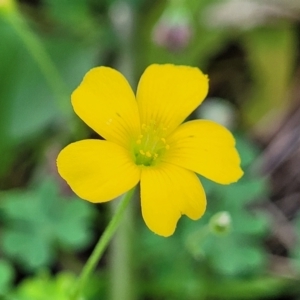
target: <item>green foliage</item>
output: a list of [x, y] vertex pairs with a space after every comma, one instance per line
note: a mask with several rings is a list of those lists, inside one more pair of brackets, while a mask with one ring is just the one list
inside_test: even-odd
[[298, 213], [293, 223], [295, 230], [296, 238], [296, 242], [294, 246], [291, 250], [291, 255], [294, 260], [295, 258], [295, 262], [293, 265], [297, 274], [300, 274], [300, 214]]
[[[297, 41], [298, 37], [297, 20], [286, 15], [283, 23], [270, 15], [271, 27], [267, 24], [245, 30], [215, 27], [208, 28], [204, 20], [211, 5], [231, 1], [207, 0], [160, 1], [142, 0], [76, 0], [71, 2], [58, 0], [28, 1], [0, 1], [0, 188], [16, 187], [15, 178], [19, 178], [18, 167], [13, 164], [21, 159], [20, 150], [29, 152], [33, 164], [22, 173], [32, 174], [44, 167], [38, 159], [43, 155], [44, 146], [53, 143], [53, 132], [57, 138], [55, 142], [65, 144], [82, 133], [74, 121], [70, 95], [88, 69], [98, 65], [109, 65], [121, 70], [132, 69], [132, 74], [140, 74], [149, 63], [173, 63], [198, 66], [210, 75], [210, 97], [226, 97], [235, 108], [236, 119], [242, 123], [254, 125], [265, 116], [288, 105], [286, 96], [296, 68]], [[154, 235], [143, 225], [134, 229], [135, 266], [142, 276], [137, 276], [132, 284], [139, 290], [142, 299], [196, 300], [201, 299], [258, 299], [272, 297], [277, 298], [289, 285], [285, 279], [268, 275], [268, 250], [264, 248], [265, 240], [271, 229], [269, 215], [260, 207], [269, 196], [268, 179], [255, 173], [259, 151], [246, 137], [246, 128], [236, 137], [245, 175], [238, 183], [227, 186], [217, 185], [201, 177], [208, 198], [208, 208], [203, 218], [196, 222], [182, 218], [173, 237], [166, 239]], [[0, 214], [1, 220], [0, 253], [5, 258], [0, 261], [0, 300], [68, 300], [69, 292], [76, 282], [74, 274], [63, 272], [56, 275], [34, 272], [52, 267], [79, 269], [87, 259], [76, 252], [92, 244], [95, 206], [74, 197], [65, 197], [61, 195], [55, 182], [47, 180], [36, 186], [25, 187], [27, 182], [21, 182], [23, 189], [0, 191]], [[108, 269], [105, 258], [99, 267], [101, 272], [89, 280], [84, 296], [90, 300], [107, 299], [108, 281]], [[185, 30], [186, 40], [174, 40], [179, 44], [174, 46], [172, 37], [165, 35], [163, 47], [154, 40], [154, 30], [165, 20], [163, 29], [178, 28]], [[298, 277], [300, 273], [300, 214], [292, 225], [298, 239], [291, 251], [292, 263]], [[123, 17], [128, 13], [128, 8], [133, 19], [132, 39], [125, 40], [118, 31], [122, 26]], [[127, 3], [119, 17], [112, 19], [112, 7], [119, 3]], [[216, 221], [225, 210], [230, 218], [230, 224], [225, 228]], [[221, 82], [227, 76], [230, 87]], [[125, 261], [128, 253], [124, 251], [121, 255]], [[15, 277], [20, 284], [13, 288]], [[265, 1], [272, 9], [273, 1]], [[33, 277], [26, 277], [28, 270]], [[218, 112], [216, 120], [221, 121]]]
[[[152, 11], [147, 14], [145, 25], [141, 34], [143, 38], [143, 42], [140, 46], [143, 57], [143, 67], [153, 63], [163, 63], [167, 62], [176, 64], [199, 65], [202, 69], [206, 67], [211, 58], [224, 47], [225, 41], [230, 38], [230, 33], [223, 30], [208, 28], [201, 18], [204, 14], [207, 7], [213, 3], [217, 2], [217, 0], [205, 1], [199, 1], [193, 0], [191, 1], [172, 1], [168, 2], [160, 1], [156, 2], [153, 6]], [[182, 14], [182, 5], [187, 13], [188, 20], [187, 21], [190, 25], [187, 29], [188, 33], [193, 37], [190, 42], [185, 47], [177, 49], [170, 40], [170, 48], [160, 46], [155, 40], [154, 34], [155, 26], [159, 26], [160, 20], [164, 21], [164, 28], [161, 28], [161, 32], [168, 31], [172, 25], [172, 19], [178, 14]], [[168, 45], [168, 37], [166, 34], [165, 38]], [[180, 27], [180, 19], [177, 25]]]
[[11, 287], [12, 286], [12, 282], [14, 278], [15, 274], [13, 267], [10, 264], [10, 263], [5, 260], [1, 259], [0, 262], [0, 297], [6, 294]]
[[[48, 271], [43, 271], [32, 277], [29, 277], [25, 279], [12, 291], [6, 294], [5, 300], [53, 300], [70, 300], [72, 292], [77, 283], [77, 278], [74, 273], [68, 272], [61, 272], [52, 276]], [[98, 274], [91, 278], [83, 292], [84, 294], [83, 299], [93, 300], [104, 299], [104, 292], [103, 288], [106, 283], [105, 278]]]
[[221, 237], [211, 234], [207, 236], [204, 240], [199, 239], [198, 244], [205, 257], [210, 261], [213, 268], [218, 272], [232, 276], [249, 275], [261, 272], [265, 266], [266, 258], [262, 243], [262, 238], [266, 236], [270, 227], [268, 215], [264, 213], [250, 209], [249, 205], [265, 198], [268, 192], [267, 183], [264, 179], [251, 174], [251, 167], [252, 159], [256, 156], [257, 150], [246, 140], [241, 137], [237, 139], [237, 147], [241, 156], [242, 166], [245, 173], [241, 180], [234, 184], [226, 186], [217, 185], [210, 181], [201, 179], [207, 191], [208, 205], [208, 211], [202, 219], [201, 223], [204, 227], [210, 218], [219, 211], [224, 210], [230, 213], [232, 221], [232, 229], [229, 234]]
[[[240, 136], [237, 139], [237, 147], [241, 153], [242, 163], [245, 175], [238, 183], [227, 186], [218, 185], [200, 177], [207, 193], [208, 205], [206, 213], [197, 223], [186, 218], [180, 221], [175, 234], [167, 241], [148, 232], [143, 233], [143, 238], [140, 246], [143, 250], [140, 264], [145, 265], [151, 261], [148, 265], [148, 276], [143, 287], [146, 291], [152, 293], [153, 298], [164, 295], [176, 299], [197, 299], [207, 296], [216, 299], [250, 299], [273, 294], [275, 286], [277, 294], [286, 287], [286, 283], [269, 277], [257, 279], [263, 276], [267, 261], [266, 252], [263, 245], [263, 241], [270, 229], [269, 216], [253, 208], [254, 204], [268, 195], [268, 186], [265, 179], [251, 173], [252, 162], [257, 157], [258, 151], [251, 142]], [[221, 211], [226, 211], [230, 228], [221, 234], [212, 229], [208, 224], [214, 223], [220, 217]], [[226, 289], [226, 298], [223, 294]]]
[[89, 13], [88, 2], [86, 1], [78, 0], [72, 1], [72, 8], [71, 10], [68, 1], [48, 0], [42, 1], [46, 4], [47, 10], [50, 16], [54, 18], [58, 23], [62, 23], [67, 26], [71, 28], [76, 23], [80, 26], [78, 26], [72, 30], [80, 31], [84, 31], [94, 29], [91, 23], [92, 19]]
[[55, 278], [50, 278], [49, 274], [45, 273], [33, 278], [29, 278], [25, 280], [19, 285], [17, 289], [13, 294], [11, 298], [14, 300], [50, 300], [54, 299], [57, 300], [70, 300], [70, 293], [76, 281], [76, 277], [72, 274], [66, 272], [58, 274]]
[[[52, 93], [39, 69], [39, 67], [34, 61], [23, 42], [14, 29], [8, 21], [0, 19], [1, 37], [6, 46], [0, 48], [0, 69], [7, 75], [0, 78], [5, 78], [4, 89], [1, 89], [0, 96], [3, 101], [1, 103], [5, 109], [1, 109], [1, 119], [5, 127], [3, 131], [12, 142], [16, 142], [17, 139], [30, 137], [34, 132], [43, 130], [50, 120], [54, 118], [59, 112], [55, 106]], [[33, 110], [37, 113], [32, 114]]]
[[[95, 64], [95, 59], [100, 50], [90, 43], [83, 43], [70, 38], [46, 36], [42, 39], [28, 28], [20, 17], [11, 14], [5, 18], [0, 18], [0, 34], [2, 43], [6, 47], [0, 47], [0, 76], [1, 80], [0, 99], [0, 176], [3, 175], [13, 160], [17, 152], [12, 150], [18, 145], [25, 143], [44, 132], [51, 125], [61, 126], [61, 130], [72, 131], [70, 97], [71, 92], [80, 81], [83, 74]], [[68, 120], [68, 127], [61, 124]]]
[[286, 106], [287, 102], [286, 94], [289, 86], [296, 58], [296, 30], [289, 24], [281, 24], [280, 26], [272, 28], [256, 28], [246, 34], [243, 41], [249, 60], [249, 67], [254, 82], [250, 96], [244, 108], [245, 118], [253, 125], [260, 119], [268, 113], [277, 110]]
[[92, 233], [90, 229], [92, 218], [94, 214], [93, 206], [83, 201], [76, 198], [64, 198], [59, 195], [57, 188], [53, 181], [47, 180], [35, 188], [25, 191], [12, 191], [8, 192], [3, 195], [1, 205], [4, 221], [4, 227], [1, 242], [4, 253], [8, 256], [14, 258], [28, 270], [36, 269], [52, 264], [59, 249], [66, 251], [74, 251], [82, 249], [91, 243]]

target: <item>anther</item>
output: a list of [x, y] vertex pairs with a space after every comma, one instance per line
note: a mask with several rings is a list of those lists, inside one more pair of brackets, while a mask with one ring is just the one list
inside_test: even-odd
[[150, 158], [152, 156], [150, 152], [148, 150], [146, 153], [146, 156]]

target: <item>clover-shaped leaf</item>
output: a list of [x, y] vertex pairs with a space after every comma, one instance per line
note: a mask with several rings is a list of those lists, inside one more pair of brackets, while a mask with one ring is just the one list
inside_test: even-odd
[[91, 221], [94, 213], [93, 206], [75, 197], [63, 199], [58, 193], [57, 188], [53, 181], [47, 180], [35, 188], [25, 191], [10, 191], [5, 194], [1, 203], [4, 222], [4, 228], [2, 238], [2, 245], [4, 253], [9, 256], [14, 257], [28, 269], [33, 269], [48, 265], [52, 262], [55, 257], [57, 248], [68, 250], [78, 250], [83, 248], [90, 243], [92, 236], [90, 229]]
[[210, 262], [213, 268], [222, 274], [225, 274], [230, 276], [243, 275], [248, 275], [258, 272], [265, 264], [265, 254], [261, 245], [254, 240], [246, 236], [242, 237], [233, 232], [225, 236], [219, 236], [209, 235], [203, 242], [201, 246], [206, 257]]

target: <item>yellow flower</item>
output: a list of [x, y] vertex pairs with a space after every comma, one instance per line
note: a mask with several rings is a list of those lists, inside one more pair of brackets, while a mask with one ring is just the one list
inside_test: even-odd
[[86, 74], [82, 82], [72, 95], [72, 104], [76, 114], [106, 140], [84, 140], [70, 144], [61, 151], [57, 159], [58, 171], [78, 196], [91, 202], [105, 202], [111, 200], [129, 190], [140, 182], [141, 190], [141, 206], [143, 218], [150, 230], [162, 236], [170, 236], [174, 232], [178, 220], [183, 214], [194, 220], [199, 219], [206, 210], [206, 196], [200, 181], [194, 172], [220, 184], [228, 184], [236, 181], [244, 174], [240, 167], [240, 159], [235, 147], [235, 140], [229, 131], [222, 126], [207, 120], [195, 120], [181, 124], [190, 113], [201, 104], [208, 92], [208, 78], [198, 68], [168, 65], [151, 65], [144, 72], [138, 85], [136, 97], [123, 75], [116, 70], [106, 67], [94, 68]]

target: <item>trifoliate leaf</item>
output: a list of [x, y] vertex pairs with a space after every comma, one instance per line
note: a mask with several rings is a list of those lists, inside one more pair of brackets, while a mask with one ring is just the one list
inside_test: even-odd
[[3, 233], [1, 241], [4, 253], [9, 256], [13, 257], [27, 269], [34, 269], [48, 265], [52, 262], [58, 249], [75, 250], [82, 249], [89, 244], [92, 238], [92, 234], [90, 230], [92, 218], [94, 213], [93, 206], [88, 203], [77, 198], [62, 198], [58, 193], [56, 185], [53, 181], [48, 180], [44, 182], [39, 186], [26, 191], [12, 191], [5, 194], [1, 203], [1, 207], [3, 212], [4, 226]]

